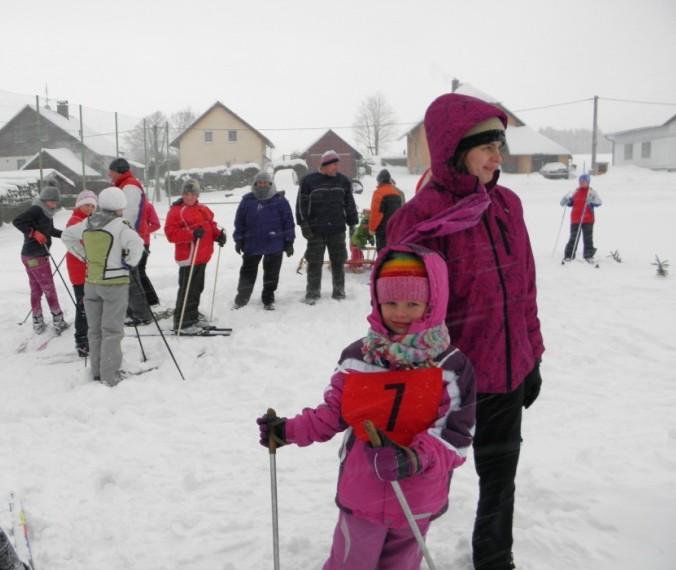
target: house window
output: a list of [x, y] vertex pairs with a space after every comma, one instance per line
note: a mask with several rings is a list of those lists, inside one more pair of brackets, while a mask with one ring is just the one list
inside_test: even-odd
[[229, 130], [228, 133], [228, 142], [237, 142], [237, 130]]
[[212, 143], [213, 141], [213, 131], [204, 131], [204, 142], [207, 143]]
[[643, 142], [641, 145], [641, 157], [644, 158], [650, 158], [651, 154], [651, 142], [649, 141], [647, 142]]
[[624, 147], [624, 160], [632, 160], [633, 158], [633, 143], [629, 143], [631, 144], [625, 144]]

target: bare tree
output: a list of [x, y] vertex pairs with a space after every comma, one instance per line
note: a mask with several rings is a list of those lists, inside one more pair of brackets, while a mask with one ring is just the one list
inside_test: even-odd
[[370, 155], [378, 155], [387, 144], [395, 139], [396, 133], [395, 116], [384, 95], [379, 92], [362, 101], [359, 107], [353, 128], [357, 142], [365, 148]]
[[[160, 111], [156, 111], [147, 116], [134, 127], [126, 136], [126, 141], [129, 152], [129, 157], [135, 161], [145, 162], [146, 158], [146, 145], [148, 153], [148, 160], [152, 161], [154, 141], [153, 136], [153, 127], [158, 126], [157, 130], [160, 134], [164, 134], [164, 130], [167, 119], [165, 115]], [[164, 155], [164, 147], [158, 142], [158, 152], [162, 158]], [[144, 120], [146, 129], [144, 134]]]
[[[170, 142], [185, 130], [196, 118], [195, 113], [187, 107], [173, 113], [168, 118], [162, 111], [156, 111], [147, 116], [134, 127], [126, 136], [126, 140], [130, 158], [145, 163], [145, 153], [144, 140], [148, 153], [148, 160], [152, 162], [154, 154], [155, 142], [154, 137], [156, 132], [158, 137], [157, 150], [159, 159], [164, 161], [166, 152], [166, 125], [169, 121], [170, 131]], [[146, 129], [144, 135], [144, 120]]]

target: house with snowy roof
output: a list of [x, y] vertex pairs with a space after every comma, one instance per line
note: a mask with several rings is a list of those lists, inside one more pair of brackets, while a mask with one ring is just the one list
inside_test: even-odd
[[[80, 118], [71, 115], [67, 101], [58, 101], [56, 112], [48, 107], [41, 107], [38, 113], [33, 105], [26, 105], [21, 109], [0, 128], [0, 170], [12, 170], [19, 169], [43, 147], [53, 149], [61, 148], [70, 149], [75, 155], [80, 156], [83, 146], [80, 137]], [[110, 161], [116, 157], [115, 141], [83, 125], [85, 164], [100, 172], [105, 172]]]
[[661, 125], [632, 129], [608, 134], [604, 137], [612, 142], [612, 165], [634, 165], [657, 170], [676, 170], [676, 114]]
[[[551, 162], [561, 162], [567, 165], [572, 156], [568, 149], [529, 127], [513, 113], [492, 96], [483, 92], [468, 84], [460, 84], [455, 93], [476, 97], [498, 107], [504, 111], [508, 119], [508, 127], [506, 131], [507, 144], [503, 158], [502, 171], [516, 173], [527, 173], [539, 171], [544, 164]], [[403, 135], [407, 140], [407, 167], [411, 173], [420, 173], [429, 167], [430, 163], [429, 153], [423, 121], [421, 121]]]
[[274, 148], [274, 144], [266, 137], [247, 122], [219, 101], [217, 101], [173, 140], [170, 144], [179, 150], [180, 170], [209, 167], [230, 166], [234, 164], [255, 163], [261, 168], [269, 162], [268, 149]]

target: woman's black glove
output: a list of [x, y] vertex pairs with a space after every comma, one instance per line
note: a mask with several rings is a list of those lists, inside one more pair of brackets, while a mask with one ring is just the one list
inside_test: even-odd
[[526, 409], [530, 407], [537, 398], [540, 392], [542, 381], [540, 370], [540, 363], [538, 362], [535, 367], [526, 377], [524, 381], [524, 399], [523, 404]]

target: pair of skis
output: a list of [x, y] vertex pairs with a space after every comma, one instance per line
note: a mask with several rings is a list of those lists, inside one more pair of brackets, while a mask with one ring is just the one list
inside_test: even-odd
[[[191, 333], [181, 332], [179, 336], [175, 330], [163, 330], [162, 332], [166, 335], [172, 335], [182, 337], [205, 337], [228, 336], [232, 335], [232, 328], [226, 327], [220, 327], [209, 325], [201, 327], [201, 331]], [[148, 333], [139, 333], [140, 336], [159, 336], [159, 332], [150, 332]]]
[[10, 492], [8, 505], [11, 519], [11, 523], [10, 534], [11, 542], [2, 530], [0, 530], [0, 562], [3, 568], [9, 568], [16, 570], [23, 568], [27, 570], [36, 570], [32, 552], [27, 518], [24, 511], [22, 502], [18, 500], [14, 492]]

